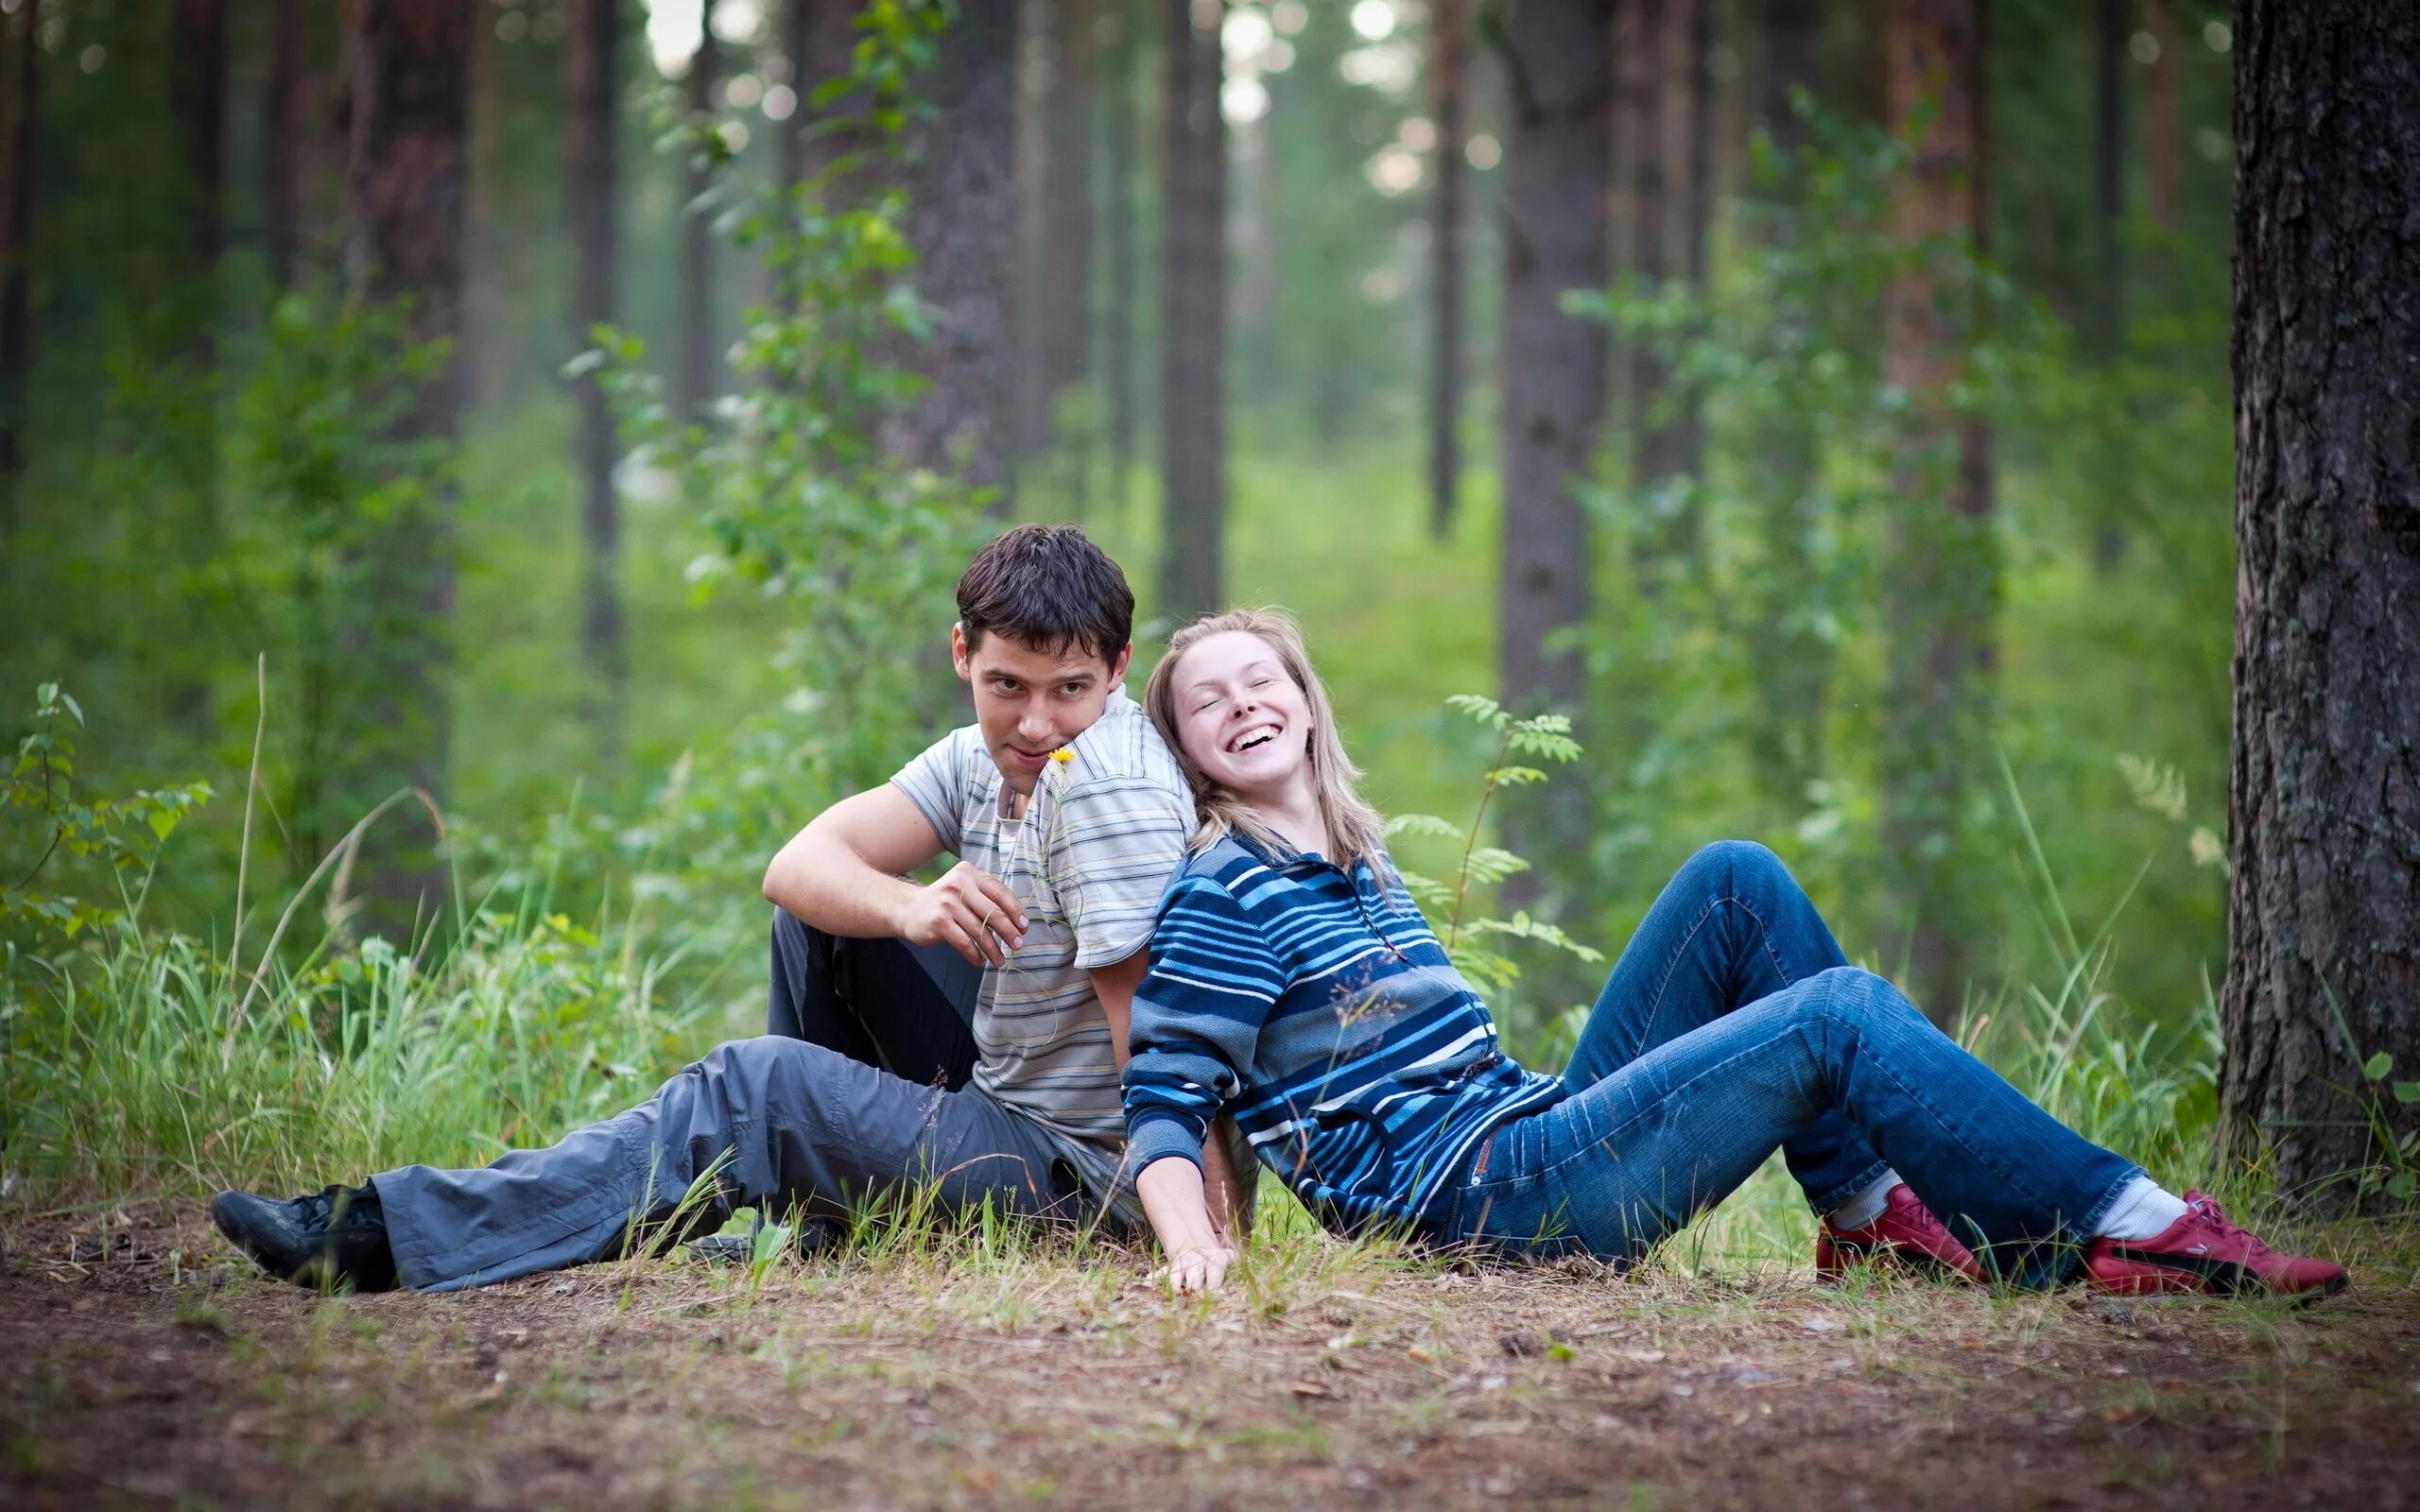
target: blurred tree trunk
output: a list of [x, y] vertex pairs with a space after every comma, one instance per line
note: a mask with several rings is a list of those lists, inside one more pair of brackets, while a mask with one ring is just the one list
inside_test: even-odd
[[[348, 262], [356, 287], [371, 300], [402, 302], [413, 341], [442, 344], [443, 359], [413, 384], [395, 438], [449, 447], [457, 437], [461, 391], [459, 335], [471, 0], [360, 0], [347, 36], [353, 136], [348, 180]], [[346, 774], [340, 788], [360, 813], [402, 787], [416, 788], [435, 801], [442, 792], [450, 736], [450, 625], [454, 604], [453, 497], [443, 492], [401, 501], [367, 549], [367, 600], [346, 650], [354, 661], [354, 717], [344, 726]], [[441, 905], [443, 870], [415, 815], [400, 816], [365, 840], [359, 874], [377, 926], [400, 931]]]
[[2420, 1128], [2420, 1105], [2402, 1105], [2359, 1070], [2365, 1056], [2392, 1054], [2394, 1078], [2420, 1081], [2420, 15], [2399, 0], [2242, 0], [2234, 33], [2236, 521], [2238, 554], [2231, 776], [2229, 963], [2222, 994], [2221, 1132], [2227, 1153], [2247, 1160], [2273, 1153], [2278, 1191], [2296, 1195], [2382, 1160], [2370, 1119], [2392, 1139]]
[[[584, 352], [594, 343], [593, 328], [615, 319], [618, 60], [622, 36], [618, 0], [568, 0], [564, 46], [565, 171], [574, 253], [572, 351]], [[629, 663], [619, 575], [619, 512], [614, 474], [616, 452], [614, 426], [603, 388], [591, 371], [573, 380], [578, 412], [574, 464], [581, 492], [586, 560], [582, 647], [595, 702], [591, 716], [607, 767], [618, 763]]]
[[843, 118], [852, 107], [844, 98], [824, 102], [819, 98], [826, 87], [851, 76], [859, 0], [790, 0], [786, 12], [785, 49], [790, 63], [797, 106], [780, 126], [776, 140], [776, 171], [784, 184], [792, 186], [820, 173], [858, 145], [854, 132], [826, 126], [815, 130], [819, 123]]
[[[1636, 0], [1635, 42], [1632, 56], [1620, 63], [1630, 80], [1632, 138], [1626, 151], [1630, 179], [1631, 236], [1626, 267], [1651, 296], [1675, 272], [1672, 164], [1689, 160], [1679, 128], [1685, 120], [1684, 65], [1676, 68], [1677, 38], [1686, 39], [1693, 0]], [[1625, 417], [1632, 440], [1634, 495], [1641, 498], [1683, 471], [1684, 435], [1669, 410], [1672, 375], [1668, 362], [1649, 335], [1634, 334], [1630, 337]], [[1694, 510], [1678, 509], [1642, 521], [1638, 532], [1639, 583], [1651, 593], [1688, 559]]]
[[30, 282], [27, 261], [34, 199], [33, 183], [42, 51], [38, 40], [43, 0], [26, 0], [14, 15], [0, 13], [0, 543], [12, 540], [20, 525], [18, 493], [32, 350]]
[[[498, 42], [487, 7], [475, 0], [469, 37], [470, 99], [468, 109], [464, 228], [464, 348], [462, 355], [465, 413], [476, 416], [504, 393], [507, 385], [504, 333], [510, 300], [494, 232], [501, 105]], [[576, 119], [576, 108], [566, 99], [567, 121]], [[566, 56], [577, 48], [577, 40], [566, 42]], [[566, 0], [566, 15], [580, 1]], [[572, 215], [577, 257], [577, 212]], [[585, 338], [571, 351], [585, 350]]]
[[219, 337], [224, 310], [223, 282], [227, 49], [225, 0], [176, 0], [169, 18], [169, 112], [182, 151], [183, 173], [178, 200], [186, 284], [179, 292], [169, 341], [181, 386], [192, 398], [160, 436], [182, 504], [168, 533], [171, 556], [192, 579], [176, 593], [168, 644], [163, 646], [165, 712], [172, 725], [197, 737], [207, 735], [213, 718], [207, 662], [211, 625], [201, 565], [215, 558], [220, 524], [218, 469]]
[[931, 383], [927, 392], [886, 426], [886, 441], [894, 455], [996, 493], [994, 508], [1007, 512], [1011, 414], [1008, 386], [1013, 352], [1012, 298], [1018, 212], [1014, 193], [1016, 7], [964, 5], [943, 33], [923, 88], [930, 107], [911, 130], [906, 177], [908, 235], [918, 254], [915, 284], [934, 320], [933, 335], [905, 356]]
[[[2096, 364], [2105, 368], [2121, 359], [2125, 346], [2123, 221], [2124, 217], [2125, 68], [2134, 0], [2096, 0], [2095, 69], [2096, 98], [2094, 164], [2096, 266], [2095, 299], [2085, 346]], [[2104, 516], [2095, 534], [2095, 569], [2104, 575], [2116, 569], [2125, 557], [2125, 530], [2114, 512]], [[2123, 458], [2110, 457], [2112, 467], [2123, 467]]]
[[[1548, 708], [1578, 715], [1583, 694], [1582, 660], [1574, 648], [1548, 648], [1548, 638], [1587, 619], [1589, 540], [1579, 490], [1590, 475], [1605, 413], [1609, 343], [1604, 324], [1565, 314], [1559, 302], [1565, 290], [1601, 288], [1607, 277], [1613, 0], [1534, 0], [1515, 7], [1494, 38], [1506, 64], [1511, 119], [1502, 206], [1505, 270], [1501, 358], [1503, 535], [1499, 601], [1499, 680], [1505, 702], [1527, 713]], [[1547, 789], [1584, 814], [1582, 783], [1565, 782]], [[1576, 826], [1556, 831], [1566, 847], [1586, 833]]]
[[1148, 62], [1141, 0], [1120, 0], [1111, 12], [1115, 26], [1115, 63], [1105, 75], [1103, 238], [1104, 291], [1100, 345], [1111, 506], [1122, 516], [1129, 507], [1139, 429], [1134, 320], [1139, 295], [1137, 233], [1139, 115], [1137, 95]]
[[2144, 0], [2144, 28], [2156, 46], [2156, 56], [2149, 70], [2144, 111], [2144, 145], [2149, 210], [2153, 222], [2164, 230], [2173, 229], [2177, 191], [2180, 116], [2173, 0]]
[[1089, 379], [1092, 335], [1091, 305], [1094, 221], [1092, 157], [1097, 18], [1095, 0], [1058, 0], [1055, 9], [1054, 86], [1048, 104], [1045, 199], [1044, 366], [1046, 382], [1045, 445], [1065, 444], [1070, 454], [1060, 459], [1072, 504], [1081, 509], [1089, 468], [1090, 422], [1077, 434], [1060, 435], [1058, 408], [1064, 398]]
[[[683, 173], [684, 204], [676, 403], [681, 419], [700, 421], [717, 388], [716, 322], [717, 251], [711, 210], [703, 204], [716, 180], [703, 154], [693, 154]], [[714, 30], [716, 0], [700, 0], [701, 35], [683, 80], [684, 106], [692, 122], [703, 122], [713, 116], [719, 61], [717, 42]]]
[[310, 113], [305, 95], [309, 54], [305, 0], [273, 0], [268, 24], [269, 68], [263, 106], [264, 249], [269, 282], [275, 291], [292, 289], [299, 275], [303, 131]]
[[[1820, 486], [1820, 449], [1810, 419], [1785, 395], [1762, 430], [1760, 472], [1753, 486], [1763, 570], [1750, 579], [1751, 625], [1747, 652], [1761, 716], [1751, 725], [1750, 755], [1759, 786], [1779, 815], [1792, 819], [1807, 810], [1809, 784], [1823, 773], [1825, 701], [1834, 660], [1830, 642], [1818, 630], [1823, 601], [1815, 548], [1818, 534], [1827, 526]], [[1761, 0], [1762, 61], [1756, 110], [1780, 162], [1782, 180], [1765, 191], [1794, 211], [1805, 192], [1796, 156], [1807, 143], [1807, 124], [1792, 107], [1793, 91], [1814, 91], [1823, 0]], [[1787, 238], [1799, 230], [1792, 221], [1769, 222], [1772, 237]]]
[[1463, 259], [1466, 214], [1467, 67], [1469, 21], [1467, 0], [1432, 0], [1429, 10], [1429, 81], [1436, 139], [1431, 158], [1435, 174], [1431, 216], [1433, 258], [1428, 425], [1431, 535], [1443, 541], [1451, 535], [1461, 472], [1460, 424], [1463, 405], [1465, 295]]
[[1884, 296], [1884, 375], [1910, 397], [1893, 473], [1894, 509], [1885, 551], [1886, 687], [1881, 776], [1887, 914], [1901, 934], [1884, 958], [1905, 960], [1910, 992], [1938, 1022], [1952, 1020], [1967, 982], [1972, 882], [1963, 872], [1962, 813], [1983, 768], [1998, 590], [1992, 529], [1990, 435], [1981, 421], [1954, 410], [1950, 395], [1961, 380], [1977, 296], [1953, 248], [1980, 244], [1987, 222], [1985, 111], [1982, 94], [1980, 0], [1886, 0], [1884, 43], [1892, 124], [1914, 142], [1914, 160], [1894, 198], [1894, 232], [1901, 247], [1944, 249], [1894, 276]]
[[[1715, 0], [1681, 0], [1682, 25], [1676, 27], [1676, 49], [1680, 61], [1686, 170], [1682, 233], [1682, 271], [1694, 294], [1704, 294], [1714, 198], [1712, 52]], [[1694, 394], [1683, 394], [1673, 423], [1672, 446], [1677, 472], [1696, 479], [1703, 472], [1704, 441], [1701, 404]], [[1693, 561], [1698, 555], [1701, 514], [1694, 503], [1684, 525], [1684, 548]]]
[[1226, 499], [1223, 353], [1226, 295], [1225, 135], [1219, 97], [1222, 78], [1221, 0], [1168, 0], [1163, 9], [1167, 54], [1163, 189], [1161, 453], [1163, 516], [1159, 611], [1179, 624], [1223, 602], [1223, 532]]

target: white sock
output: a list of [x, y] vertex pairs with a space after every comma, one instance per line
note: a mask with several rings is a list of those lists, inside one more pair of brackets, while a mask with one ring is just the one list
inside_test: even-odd
[[1886, 1168], [1881, 1174], [1827, 1215], [1828, 1221], [1837, 1228], [1847, 1230], [1862, 1228], [1876, 1221], [1885, 1211], [1890, 1192], [1904, 1182], [1895, 1170]]
[[2163, 1231], [2187, 1211], [2184, 1201], [2144, 1176], [2137, 1176], [2119, 1193], [2095, 1228], [2092, 1236], [2135, 1241], [2148, 1240]]

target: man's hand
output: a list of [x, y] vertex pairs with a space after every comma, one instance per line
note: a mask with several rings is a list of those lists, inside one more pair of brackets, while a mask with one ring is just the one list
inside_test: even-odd
[[1027, 918], [1008, 884], [962, 861], [935, 882], [916, 890], [901, 911], [897, 934], [910, 943], [947, 945], [975, 965], [1001, 966], [1008, 953], [1023, 945]]
[[1238, 1246], [1247, 1235], [1251, 1217], [1242, 1184], [1231, 1160], [1225, 1135], [1228, 1125], [1223, 1121], [1214, 1124], [1203, 1144], [1202, 1177], [1207, 1212], [1214, 1230], [1220, 1241], [1231, 1246]]

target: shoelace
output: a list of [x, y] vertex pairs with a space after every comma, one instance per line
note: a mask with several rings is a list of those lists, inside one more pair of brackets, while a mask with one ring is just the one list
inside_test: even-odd
[[2221, 1237], [2242, 1246], [2250, 1256], [2256, 1259], [2274, 1257], [2275, 1252], [2263, 1242], [2227, 1218], [2214, 1201], [2197, 1192], [2187, 1199], [2187, 1209], [2211, 1226]]

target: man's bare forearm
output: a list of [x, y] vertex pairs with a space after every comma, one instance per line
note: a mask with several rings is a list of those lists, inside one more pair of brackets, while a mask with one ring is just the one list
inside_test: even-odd
[[764, 882], [765, 897], [805, 922], [832, 936], [865, 938], [895, 936], [903, 933], [901, 921], [922, 889], [905, 878], [881, 871], [838, 837], [815, 834], [811, 829], [789, 841], [769, 866]]

